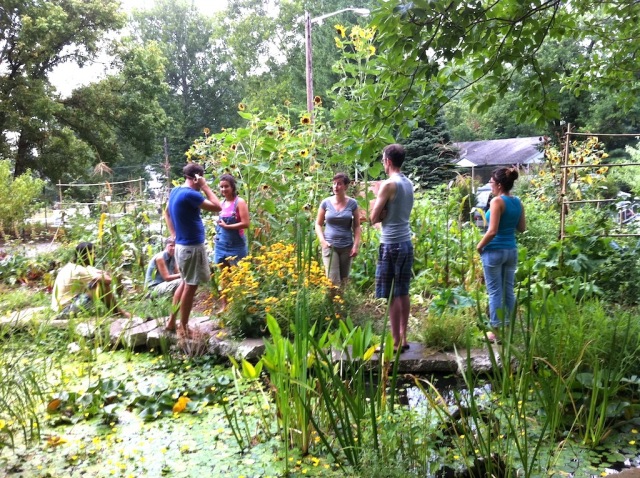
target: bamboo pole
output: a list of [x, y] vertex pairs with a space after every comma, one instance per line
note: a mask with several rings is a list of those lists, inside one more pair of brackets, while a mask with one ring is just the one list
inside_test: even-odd
[[[561, 192], [560, 196], [561, 200], [560, 229], [559, 235], [561, 240], [565, 238], [565, 229], [566, 211], [567, 205], [565, 201], [566, 195], [566, 187], [567, 181], [568, 171], [565, 167], [562, 172]], [[570, 122], [567, 126], [567, 131], [565, 137], [565, 143], [563, 153], [563, 162], [566, 167], [568, 162], [570, 145], [571, 127]]]

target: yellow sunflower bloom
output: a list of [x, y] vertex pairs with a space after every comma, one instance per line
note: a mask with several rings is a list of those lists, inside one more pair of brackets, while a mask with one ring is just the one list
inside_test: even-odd
[[303, 115], [301, 119], [301, 124], [306, 125], [312, 124], [311, 123], [311, 119], [309, 115]]
[[314, 104], [317, 106], [322, 104], [322, 100], [320, 96], [315, 96], [314, 99]]
[[204, 135], [208, 136], [210, 133], [210, 129], [206, 127], [203, 130]]
[[241, 103], [239, 103], [238, 106], [238, 110], [240, 111], [244, 111], [246, 108], [245, 104]]
[[301, 150], [299, 154], [300, 154], [301, 157], [307, 157], [309, 153], [310, 152], [306, 149], [302, 150]]
[[337, 32], [340, 36], [341, 38], [345, 38], [346, 34], [346, 29], [343, 25], [337, 24], [334, 27]]

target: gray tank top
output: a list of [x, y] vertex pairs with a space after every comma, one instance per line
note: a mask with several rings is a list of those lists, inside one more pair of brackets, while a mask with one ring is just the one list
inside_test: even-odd
[[387, 213], [385, 219], [382, 220], [382, 226], [381, 243], [386, 244], [393, 244], [410, 241], [412, 236], [409, 221], [414, 199], [413, 192], [413, 185], [402, 173], [392, 175], [390, 180], [394, 182], [396, 186], [396, 190], [395, 197], [387, 202]]

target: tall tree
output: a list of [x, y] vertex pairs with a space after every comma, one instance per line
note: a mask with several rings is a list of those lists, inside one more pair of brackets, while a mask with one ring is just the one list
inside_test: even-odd
[[[228, 9], [219, 16], [226, 35], [225, 40], [237, 69], [242, 76], [245, 88], [244, 97], [251, 106], [259, 110], [267, 110], [272, 106], [286, 102], [304, 109], [306, 102], [305, 11], [313, 18], [339, 11], [348, 7], [372, 8], [376, 0], [274, 0], [267, 2], [260, 0], [230, 0]], [[328, 107], [328, 94], [338, 78], [331, 66], [341, 57], [335, 46], [335, 24], [352, 25], [368, 21], [349, 11], [345, 11], [313, 25], [311, 29], [312, 38], [313, 82], [314, 93], [322, 97]]]
[[452, 161], [456, 158], [457, 154], [450, 144], [451, 140], [448, 129], [442, 115], [439, 115], [435, 124], [431, 126], [428, 122], [422, 121], [418, 122], [418, 126], [402, 142], [406, 151], [406, 158], [403, 167], [407, 173], [414, 175], [423, 187], [432, 188], [455, 177], [456, 173], [452, 167]]
[[[135, 132], [133, 144], [144, 148], [149, 145], [140, 137], [158, 124], [162, 112], [154, 108], [154, 97], [160, 84], [154, 71], [161, 67], [161, 63], [147, 56], [146, 66], [141, 69], [142, 50], [122, 49], [123, 58], [115, 63], [129, 65], [123, 72], [99, 85], [79, 89], [69, 98], [61, 98], [48, 80], [53, 68], [65, 62], [74, 62], [81, 66], [92, 62], [105, 44], [105, 34], [123, 27], [125, 18], [119, 11], [118, 0], [66, 0], [48, 1], [26, 0], [5, 0], [0, 7], [0, 156], [12, 160], [15, 177], [30, 169], [47, 178], [54, 180], [85, 174], [92, 162], [121, 160], [120, 142], [115, 140], [118, 135]], [[103, 101], [111, 95], [112, 102]]]
[[201, 136], [205, 127], [214, 133], [237, 122], [237, 105], [241, 98], [237, 91], [239, 80], [236, 76], [224, 43], [224, 37], [215, 37], [213, 19], [198, 12], [193, 3], [182, 0], [158, 0], [151, 9], [133, 12], [130, 28], [133, 39], [141, 44], [155, 43], [167, 60], [165, 77], [168, 89], [162, 100], [163, 107], [172, 120], [168, 130], [160, 133], [168, 137], [172, 159], [178, 163], [183, 163], [184, 154], [195, 138]]
[[[400, 0], [396, 2], [381, 2], [373, 20], [379, 31], [378, 40], [383, 59], [378, 81], [386, 87], [384, 91], [389, 99], [372, 97], [372, 101], [381, 100], [391, 107], [372, 106], [369, 117], [362, 119], [363, 125], [382, 122], [402, 124], [407, 105], [412, 109], [418, 108], [422, 116], [432, 118], [454, 96], [464, 94], [481, 112], [486, 111], [513, 86], [514, 73], [529, 72], [522, 79], [517, 107], [513, 112], [517, 121], [533, 121], [543, 126], [548, 120], [560, 120], [560, 105], [552, 93], [556, 84], [562, 82], [566, 91], [578, 97], [583, 91], [596, 90], [611, 95], [621, 108], [631, 108], [640, 92], [640, 63], [637, 58], [635, 43], [628, 40], [637, 36], [640, 4], [632, 0], [586, 0], [579, 2], [565, 2], [561, 0], [535, 0], [527, 2], [508, 0], [470, 2], [459, 0]], [[568, 74], [544, 67], [540, 60], [540, 50], [546, 42], [561, 40], [570, 35], [579, 43], [587, 45], [587, 54], [576, 59]]]

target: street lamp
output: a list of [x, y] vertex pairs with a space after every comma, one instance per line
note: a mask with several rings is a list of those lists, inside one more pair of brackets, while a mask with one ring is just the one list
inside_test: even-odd
[[314, 101], [313, 90], [312, 59], [312, 49], [311, 28], [313, 23], [320, 23], [325, 19], [344, 12], [350, 11], [362, 16], [367, 16], [370, 14], [370, 10], [365, 8], [347, 7], [331, 13], [325, 14], [315, 18], [311, 19], [309, 12], [305, 12], [305, 34], [306, 56], [306, 79], [307, 101], [307, 107], [310, 114], [313, 110]]

